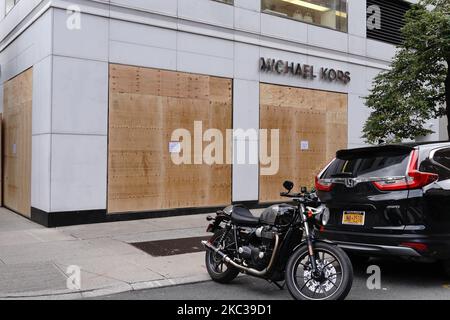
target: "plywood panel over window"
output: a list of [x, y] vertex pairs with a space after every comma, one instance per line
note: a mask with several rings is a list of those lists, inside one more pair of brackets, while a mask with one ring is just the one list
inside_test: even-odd
[[[268, 129], [280, 129], [280, 155], [279, 170], [277, 174], [269, 176], [260, 175], [260, 201], [265, 202], [284, 200], [279, 195], [280, 191], [284, 191], [282, 187], [283, 180], [292, 180], [298, 189], [302, 186], [313, 187], [315, 175], [334, 157], [336, 151], [347, 147], [348, 136], [347, 101], [346, 94], [265, 84], [261, 84], [260, 97], [260, 127]], [[308, 150], [301, 148], [302, 140], [304, 145]]]
[[[232, 127], [232, 81], [229, 79], [120, 65], [110, 65], [109, 151], [108, 188], [108, 212], [113, 213], [148, 211], [175, 208], [221, 206], [231, 202], [231, 165], [223, 164], [187, 164], [177, 165], [173, 163], [169, 149], [172, 133], [175, 129], [184, 128], [192, 134], [192, 146], [194, 142], [194, 121], [202, 121], [203, 131], [212, 128], [219, 129], [225, 138], [225, 130]], [[194, 159], [194, 148], [192, 147], [191, 158]], [[210, 143], [203, 142], [203, 148]], [[224, 148], [223, 153], [231, 151]]]
[[31, 69], [4, 83], [4, 144], [3, 148], [4, 162], [4, 178], [3, 182], [4, 196], [4, 205], [9, 208], [19, 213], [28, 217], [30, 216], [31, 200], [31, 149], [32, 91], [32, 69]]

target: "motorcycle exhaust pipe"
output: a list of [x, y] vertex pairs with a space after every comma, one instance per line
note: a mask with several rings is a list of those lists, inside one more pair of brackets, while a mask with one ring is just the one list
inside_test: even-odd
[[232, 259], [219, 249], [206, 240], [201, 242], [205, 247], [205, 248], [214, 252], [220, 256], [224, 262], [235, 267], [240, 270], [246, 273], [251, 274], [255, 276], [262, 277], [270, 271], [278, 251], [279, 243], [279, 238], [278, 234], [275, 234], [275, 243], [274, 250], [272, 254], [271, 259], [267, 268], [261, 271], [252, 268], [248, 268], [235, 262]]

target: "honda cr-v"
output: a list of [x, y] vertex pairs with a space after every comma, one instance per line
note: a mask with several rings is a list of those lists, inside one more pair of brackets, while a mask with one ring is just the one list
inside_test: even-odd
[[321, 233], [321, 237], [337, 242], [342, 248], [351, 253], [372, 255], [389, 255], [430, 260], [442, 260], [450, 274], [450, 142], [441, 143], [416, 143], [392, 145], [383, 145], [372, 147], [338, 151], [335, 159], [316, 177], [316, 190], [321, 201], [326, 203], [329, 210], [323, 217], [324, 228]]

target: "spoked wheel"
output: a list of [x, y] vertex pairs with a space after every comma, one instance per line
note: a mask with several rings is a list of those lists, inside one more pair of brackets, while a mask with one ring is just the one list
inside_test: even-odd
[[286, 283], [290, 293], [296, 300], [337, 300], [344, 299], [348, 294], [351, 288], [353, 280], [353, 272], [352, 265], [348, 257], [342, 249], [325, 243], [316, 243], [314, 248], [317, 271], [313, 273], [307, 246], [300, 247], [289, 259], [286, 271]]
[[[235, 279], [239, 273], [239, 270], [232, 266], [228, 266], [218, 254], [207, 249], [205, 260], [206, 267], [209, 274], [212, 279], [213, 280], [220, 283], [228, 283]], [[211, 239], [211, 242], [213, 245], [232, 257], [235, 250], [235, 243], [233, 237], [231, 233], [225, 234], [226, 231], [223, 229], [215, 233]]]

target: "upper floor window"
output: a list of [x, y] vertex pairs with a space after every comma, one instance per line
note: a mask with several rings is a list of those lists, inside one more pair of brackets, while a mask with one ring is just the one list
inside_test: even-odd
[[402, 44], [403, 38], [401, 31], [405, 23], [405, 13], [411, 8], [411, 4], [405, 1], [399, 0], [367, 0], [367, 38], [386, 42], [395, 45]]
[[20, 0], [5, 0], [5, 14], [8, 14], [12, 9], [19, 1]]
[[221, 2], [227, 4], [234, 5], [234, 0], [215, 0], [213, 1]]
[[347, 0], [262, 0], [261, 4], [262, 12], [273, 14], [325, 27], [344, 32], [348, 30]]

